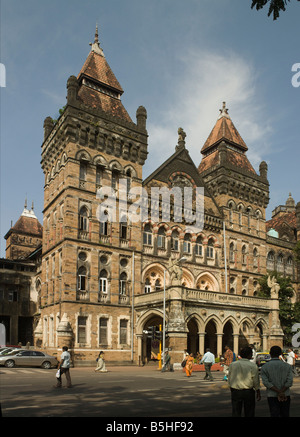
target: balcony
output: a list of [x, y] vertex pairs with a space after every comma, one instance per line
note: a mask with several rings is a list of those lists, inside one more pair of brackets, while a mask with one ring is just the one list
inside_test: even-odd
[[[198, 304], [202, 307], [206, 304], [227, 307], [238, 306], [247, 309], [266, 309], [271, 308], [271, 300], [257, 297], [247, 296], [211, 291], [206, 291], [195, 289], [190, 289], [178, 286], [174, 286], [171, 288], [166, 289], [166, 300], [175, 299], [180, 299], [192, 304]], [[162, 306], [164, 293], [163, 290], [153, 292], [139, 295], [135, 295], [134, 302], [135, 307], [153, 305]]]

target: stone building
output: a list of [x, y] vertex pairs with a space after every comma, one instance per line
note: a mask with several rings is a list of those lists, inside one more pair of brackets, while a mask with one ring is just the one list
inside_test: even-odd
[[[292, 248], [294, 242], [267, 235], [265, 211], [269, 201], [269, 186], [266, 162], [261, 162], [258, 175], [246, 156], [248, 148], [232, 122], [224, 102], [218, 119], [202, 149], [202, 159], [198, 168], [189, 156], [184, 129], [178, 129], [178, 143], [173, 154], [143, 181], [142, 169], [148, 154], [147, 112], [144, 107], [138, 107], [134, 122], [122, 104], [122, 88], [112, 71], [100, 46], [97, 31], [90, 52], [78, 76], [71, 76], [67, 82], [67, 103], [59, 119], [55, 122], [48, 116], [44, 123], [44, 141], [42, 147], [42, 167], [45, 177], [42, 269], [41, 273], [40, 316], [35, 331], [35, 343], [52, 353], [65, 344], [71, 348], [75, 364], [93, 363], [99, 350], [104, 350], [108, 361], [115, 362], [145, 362], [160, 351], [160, 343], [146, 334], [153, 328], [162, 329], [165, 313], [166, 329], [166, 345], [171, 352], [173, 361], [181, 361], [183, 350], [202, 353], [208, 345], [216, 355], [222, 354], [226, 343], [237, 352], [243, 344], [254, 343], [260, 350], [283, 342], [283, 334], [278, 321], [278, 298], [262, 299], [257, 296], [258, 280], [269, 271], [268, 256], [271, 249], [283, 247], [288, 266], [284, 273], [291, 276], [296, 288], [297, 275]], [[196, 187], [203, 187], [204, 204], [203, 227], [198, 233], [189, 224], [188, 217], [195, 217], [196, 197], [192, 199], [190, 208], [186, 208], [171, 195], [170, 216], [166, 221], [164, 214], [165, 203], [150, 196], [153, 188], [169, 190], [190, 188], [195, 191]], [[137, 214], [138, 206], [147, 216], [139, 221], [128, 215], [129, 208]], [[153, 221], [152, 209], [158, 213]]]
[[28, 343], [33, 344], [33, 332], [35, 325], [35, 316], [38, 312], [40, 288], [41, 284], [40, 278], [40, 274], [42, 247], [42, 227], [35, 214], [32, 206], [31, 210], [27, 210], [27, 202], [25, 202], [24, 210], [14, 226], [12, 226], [5, 236], [6, 242], [6, 258], [0, 258], [0, 322], [5, 326], [6, 344], [13, 345], [20, 343], [24, 345]]

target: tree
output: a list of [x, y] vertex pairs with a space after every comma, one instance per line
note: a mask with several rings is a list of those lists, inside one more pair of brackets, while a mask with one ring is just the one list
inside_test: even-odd
[[[269, 10], [268, 12], [268, 16], [270, 16], [273, 12], [273, 20], [275, 20], [279, 17], [280, 11], [285, 11], [286, 9], [285, 7], [290, 0], [252, 0], [252, 4], [251, 6], [252, 10], [255, 6], [257, 11], [263, 8], [266, 4], [270, 2]], [[300, 0], [296, 0], [299, 1], [300, 1]]]
[[294, 250], [296, 256], [296, 260], [300, 263], [300, 242], [299, 240], [296, 244], [296, 245], [293, 250]]
[[[299, 303], [291, 304], [291, 298], [293, 297], [294, 293], [290, 277], [282, 277], [278, 272], [272, 272], [269, 276], [275, 276], [277, 282], [280, 286], [279, 295], [278, 293], [279, 301], [279, 317], [281, 325], [285, 335], [285, 343], [290, 345], [292, 336], [292, 326], [298, 321], [299, 323]], [[267, 283], [268, 275], [266, 275], [259, 280], [260, 286], [260, 290], [258, 293], [258, 297], [270, 298], [270, 289]]]

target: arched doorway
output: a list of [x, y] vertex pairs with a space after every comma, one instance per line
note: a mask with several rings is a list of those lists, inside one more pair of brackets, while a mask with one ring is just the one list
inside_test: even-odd
[[[158, 338], [154, 338], [149, 334], [150, 328], [154, 327], [156, 331], [162, 330], [163, 319], [160, 316], [154, 315], [148, 319], [143, 328], [142, 356], [142, 362], [145, 364], [158, 361], [160, 351], [162, 347], [160, 340]], [[168, 343], [166, 338], [166, 347], [168, 347]]]
[[193, 353], [195, 357], [197, 352], [199, 352], [199, 343], [198, 326], [195, 320], [191, 319], [188, 323], [187, 326], [188, 330], [187, 339], [187, 349], [189, 353]]
[[234, 346], [233, 341], [233, 327], [231, 322], [229, 320], [224, 326], [223, 330], [222, 347], [222, 352], [224, 352], [225, 348], [226, 344], [232, 351]]
[[215, 322], [211, 319], [207, 324], [205, 328], [205, 337], [204, 346], [205, 352], [208, 347], [212, 353], [216, 356], [217, 354], [217, 331]]

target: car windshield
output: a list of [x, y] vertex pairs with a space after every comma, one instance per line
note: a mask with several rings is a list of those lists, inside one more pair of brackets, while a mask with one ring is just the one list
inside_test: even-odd
[[14, 355], [20, 352], [21, 352], [20, 348], [19, 350], [15, 350], [10, 352], [7, 354], [5, 355], [7, 356]]

